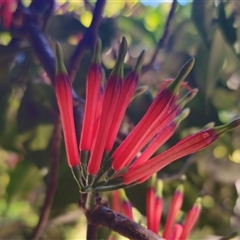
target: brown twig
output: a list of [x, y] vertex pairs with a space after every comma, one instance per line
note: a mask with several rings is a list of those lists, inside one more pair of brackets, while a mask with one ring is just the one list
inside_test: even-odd
[[97, 240], [97, 230], [99, 225], [88, 223], [87, 228], [87, 232], [86, 239], [89, 240]]
[[154, 233], [146, 228], [140, 225], [128, 218], [121, 214], [114, 211], [109, 208], [104, 204], [97, 204], [93, 210], [85, 210], [85, 214], [87, 219], [92, 225], [103, 226], [107, 227], [120, 234], [128, 238], [138, 240], [161, 240], [162, 238], [158, 235]]
[[39, 221], [34, 230], [30, 238], [32, 240], [37, 240], [42, 234], [46, 226], [51, 208], [54, 196], [57, 186], [57, 179], [59, 164], [59, 154], [62, 136], [61, 131], [62, 128], [61, 125], [60, 117], [58, 116], [56, 121], [52, 139], [51, 142], [52, 149], [51, 150], [51, 164], [49, 174], [49, 182], [48, 180], [46, 195], [44, 203], [41, 210], [40, 215]]
[[151, 69], [154, 63], [159, 52], [164, 46], [168, 36], [169, 32], [170, 24], [173, 18], [177, 3], [177, 0], [173, 0], [170, 11], [168, 15], [168, 17], [165, 26], [163, 34], [161, 38], [156, 46], [156, 48], [152, 57], [148, 64], [147, 63], [144, 67], [143, 65], [142, 72], [144, 73]]
[[102, 17], [102, 13], [105, 5], [106, 4], [106, 0], [98, 0], [96, 3], [93, 13], [93, 17], [91, 23], [89, 27], [86, 31], [82, 39], [79, 43], [70, 60], [70, 63], [68, 69], [68, 73], [71, 80], [73, 82], [75, 77], [81, 60], [84, 53], [86, 49], [89, 49], [93, 47], [97, 36], [98, 29], [100, 25]]

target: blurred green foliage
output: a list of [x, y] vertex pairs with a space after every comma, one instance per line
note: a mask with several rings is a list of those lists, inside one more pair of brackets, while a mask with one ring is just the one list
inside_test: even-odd
[[[0, 196], [0, 239], [26, 239], [37, 222], [40, 210], [44, 199], [50, 162], [50, 140], [52, 135], [56, 103], [52, 87], [48, 78], [33, 53], [30, 44], [25, 40], [20, 40], [16, 46], [12, 46], [14, 33], [1, 30], [0, 35]], [[166, 44], [159, 53], [155, 62], [151, 68], [142, 74], [140, 85], [149, 85], [149, 90], [135, 99], [127, 110], [128, 123], [136, 124], [149, 106], [162, 80], [174, 77], [183, 64], [192, 56], [196, 58], [196, 65], [187, 80], [190, 86], [199, 89], [198, 96], [187, 105], [191, 108], [191, 114], [181, 125], [175, 135], [163, 148], [169, 147], [188, 134], [200, 129], [209, 122], [220, 124], [228, 122], [239, 115], [240, 77], [240, 1], [205, 1], [195, 0], [182, 6], [178, 4], [174, 17], [171, 23]], [[202, 239], [210, 235], [227, 235], [240, 225], [240, 214], [234, 211], [239, 205], [236, 183], [240, 176], [240, 132], [237, 130], [228, 134], [202, 152], [178, 161], [159, 172], [159, 177], [164, 179], [164, 196], [166, 209], [180, 177], [178, 173], [186, 166], [185, 199], [183, 209], [187, 211], [199, 195], [203, 196], [203, 212], [193, 235], [193, 239]], [[170, 3], [161, 1], [155, 6], [145, 5], [140, 2], [124, 0], [120, 1], [109, 1], [106, 6], [98, 34], [103, 43], [103, 65], [107, 76], [113, 64], [118, 43], [123, 35], [127, 38], [129, 46], [126, 62], [126, 72], [131, 68], [142, 49], [146, 50], [145, 65], [150, 60], [162, 35], [170, 7]], [[64, 146], [62, 145], [60, 172], [58, 178], [58, 185], [44, 239], [69, 239], [73, 237], [83, 240], [85, 235], [84, 218], [77, 206], [78, 192], [65, 158]], [[84, 1], [58, 1], [56, 11], [48, 22], [45, 34], [52, 43], [57, 41], [61, 43], [67, 65], [76, 45], [91, 22], [93, 3], [84, 6]], [[74, 83], [75, 90], [81, 97], [85, 97], [85, 81], [91, 57], [87, 51], [83, 58]], [[126, 190], [127, 195], [141, 213], [145, 214], [145, 198], [146, 184]], [[99, 239], [110, 232], [103, 229], [99, 233]], [[28, 5], [29, 1], [23, 3]]]

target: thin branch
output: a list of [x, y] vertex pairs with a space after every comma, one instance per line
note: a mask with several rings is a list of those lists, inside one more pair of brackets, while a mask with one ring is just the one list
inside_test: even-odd
[[[30, 43], [33, 50], [40, 63], [46, 72], [51, 81], [52, 84], [54, 84], [55, 74], [55, 65], [56, 67], [55, 55], [49, 42], [39, 26], [38, 23], [30, 9], [26, 8], [21, 4], [19, 4], [18, 8], [14, 14], [14, 26], [13, 24], [14, 29], [19, 35], [19, 37], [23, 38], [27, 38]], [[72, 88], [72, 93], [74, 101], [74, 115], [78, 120], [82, 118], [83, 114], [82, 113], [82, 103], [83, 101]], [[76, 123], [77, 132], [80, 133], [81, 129], [80, 121], [77, 125]]]
[[152, 68], [152, 66], [154, 63], [159, 52], [164, 46], [168, 36], [169, 32], [170, 25], [173, 18], [177, 3], [177, 0], [173, 0], [170, 11], [168, 15], [168, 17], [165, 26], [163, 34], [161, 38], [156, 46], [156, 48], [152, 57], [148, 64], [147, 63], [144, 67], [143, 65], [142, 71], [143, 73], [147, 71]]
[[[79, 205], [83, 210], [88, 222], [89, 228], [92, 228], [95, 224], [95, 227], [103, 226], [108, 228], [132, 240], [150, 240], [148, 239], [155, 240], [162, 240], [162, 238], [158, 235], [123, 215], [112, 210], [112, 209], [108, 208], [107, 203], [103, 201], [98, 193], [96, 193], [95, 198], [95, 204], [94, 208], [90, 209], [91, 210], [86, 209], [86, 202], [87, 194], [82, 194], [79, 203]], [[91, 238], [86, 238], [89, 239]]]
[[97, 233], [98, 227], [99, 225], [88, 223], [87, 226], [87, 232], [86, 239], [89, 240], [97, 240]]
[[98, 204], [94, 209], [89, 211], [85, 209], [85, 214], [89, 223], [99, 226], [105, 226], [122, 235], [133, 240], [150, 240], [148, 239], [155, 240], [161, 240], [162, 238], [158, 235], [154, 233], [146, 228], [128, 218], [123, 215], [112, 210], [105, 205], [101, 204]]
[[93, 16], [92, 21], [89, 27], [86, 31], [82, 39], [79, 43], [73, 55], [72, 55], [68, 69], [68, 73], [71, 80], [73, 82], [75, 77], [81, 60], [84, 53], [86, 49], [89, 49], [93, 47], [96, 39], [98, 30], [101, 22], [103, 9], [106, 3], [106, 0], [98, 0], [96, 3], [93, 13]]
[[58, 116], [56, 121], [52, 139], [51, 142], [52, 149], [51, 150], [51, 164], [49, 174], [49, 182], [48, 180], [46, 195], [44, 203], [41, 210], [39, 221], [32, 234], [30, 238], [32, 240], [37, 240], [42, 234], [46, 226], [51, 208], [53, 200], [57, 186], [57, 179], [59, 164], [59, 156], [61, 141], [62, 136], [61, 131], [62, 128], [61, 125], [60, 117]]

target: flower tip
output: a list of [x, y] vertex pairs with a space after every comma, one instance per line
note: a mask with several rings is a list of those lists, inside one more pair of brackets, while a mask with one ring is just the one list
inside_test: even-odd
[[146, 92], [149, 88], [148, 86], [144, 85], [145, 86], [141, 86], [137, 88], [134, 94], [131, 99], [132, 102], [137, 96], [138, 96]]
[[174, 120], [177, 125], [178, 125], [189, 115], [190, 111], [190, 110], [191, 109], [187, 108], [183, 110], [178, 117], [174, 118], [176, 119]]
[[97, 38], [94, 48], [94, 53], [93, 57], [92, 62], [97, 64], [101, 64], [101, 55], [102, 47], [102, 43], [100, 38]]
[[118, 60], [121, 62], [119, 63], [123, 63], [125, 56], [126, 55], [128, 46], [127, 41], [125, 37], [124, 38], [123, 36], [122, 41], [119, 47], [118, 58]]
[[207, 129], [212, 128], [215, 126], [215, 122], [210, 122], [206, 124], [203, 128], [203, 129]]
[[137, 60], [136, 64], [134, 68], [134, 72], [137, 74], [140, 74], [141, 70], [145, 55], [145, 50], [143, 50], [139, 56]]
[[128, 199], [126, 195], [124, 190], [122, 189], [120, 189], [118, 190], [120, 195], [120, 199], [123, 201], [127, 201]]
[[239, 118], [237, 119], [236, 119], [229, 124], [229, 128], [230, 126], [229, 130], [236, 128], [240, 126], [240, 118]]
[[198, 207], [200, 210], [202, 206], [202, 198], [200, 197], [198, 197], [195, 202], [194, 206]]
[[118, 55], [114, 68], [112, 69], [111, 76], [119, 76], [123, 77], [123, 64], [125, 56], [127, 52], [127, 46], [128, 48], [127, 42], [125, 36], [124, 38], [123, 36], [122, 41], [119, 47]]
[[198, 90], [199, 89], [195, 88], [193, 89], [192, 90], [192, 95], [193, 97], [191, 98], [195, 97], [198, 92]]
[[236, 128], [240, 126], [240, 118], [236, 119], [229, 123], [221, 126], [215, 127], [214, 129], [218, 135], [224, 134], [225, 133]]
[[172, 94], [177, 94], [182, 83], [188, 75], [192, 69], [194, 65], [195, 61], [196, 60], [192, 57], [184, 64], [177, 75], [175, 79], [167, 88], [171, 91], [174, 93]]
[[150, 187], [154, 188], [156, 184], [157, 176], [155, 173], [154, 175], [151, 175], [153, 176], [149, 179], [148, 183], [148, 187], [149, 187], [152, 188]]
[[183, 184], [179, 184], [175, 192], [176, 193], [182, 193], [183, 195], [184, 191], [184, 188]]
[[57, 74], [62, 73], [66, 74], [67, 72], [67, 71], [64, 64], [63, 55], [62, 49], [60, 44], [57, 42], [55, 47], [56, 57], [56, 72]]
[[157, 180], [156, 189], [156, 194], [158, 197], [162, 197], [162, 193], [164, 185], [162, 180], [160, 179]]
[[127, 50], [128, 45], [127, 42], [126, 38], [123, 36], [122, 39], [120, 46], [119, 51], [122, 50], [126, 52]]

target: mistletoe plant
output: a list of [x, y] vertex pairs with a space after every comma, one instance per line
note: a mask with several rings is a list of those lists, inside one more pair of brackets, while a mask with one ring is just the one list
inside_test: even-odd
[[[146, 113], [125, 139], [120, 140], [118, 136], [126, 109], [138, 91], [138, 82], [144, 55], [144, 50], [140, 55], [133, 70], [124, 79], [124, 60], [127, 50], [127, 43], [124, 37], [119, 48], [119, 53], [114, 67], [107, 81], [103, 80], [101, 64], [101, 41], [97, 40], [91, 65], [89, 71], [86, 84], [86, 99], [82, 131], [78, 144], [75, 128], [75, 124], [81, 123], [74, 123], [72, 87], [64, 64], [60, 45], [56, 46], [57, 67], [54, 87], [61, 116], [68, 163], [82, 195], [81, 206], [85, 211], [87, 217], [91, 224], [90, 214], [100, 202], [99, 192], [114, 190], [129, 187], [144, 182], [157, 172], [174, 161], [205, 148], [225, 133], [239, 126], [240, 118], [225, 125], [205, 129], [184, 138], [175, 145], [162, 153], [154, 155], [158, 148], [164, 144], [175, 132], [179, 124], [188, 114], [189, 110], [184, 108], [185, 104], [196, 95], [198, 89], [192, 89], [184, 80], [192, 69], [194, 64], [194, 58], [190, 59], [180, 70], [175, 79], [165, 81]], [[179, 94], [182, 89], [186, 91], [185, 95]], [[97, 223], [93, 223], [97, 229]], [[166, 231], [171, 232], [171, 229]], [[132, 237], [126, 234], [127, 237]]]

